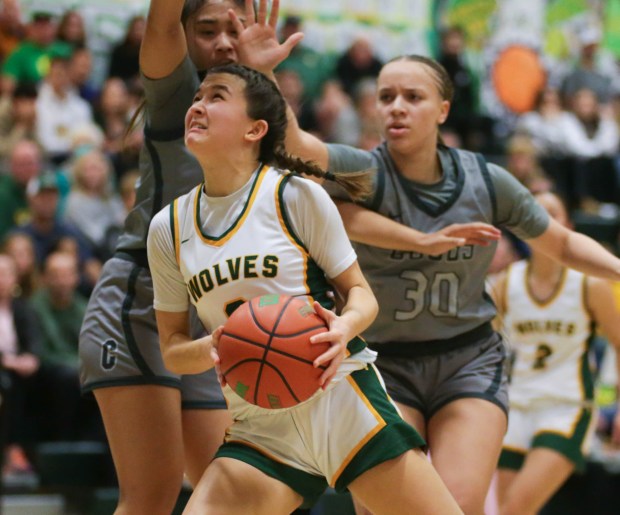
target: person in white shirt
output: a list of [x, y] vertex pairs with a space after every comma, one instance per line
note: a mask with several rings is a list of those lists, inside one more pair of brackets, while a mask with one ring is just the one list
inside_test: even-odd
[[67, 157], [71, 150], [72, 128], [93, 123], [93, 117], [92, 108], [88, 102], [81, 98], [77, 92], [71, 85], [68, 73], [68, 59], [63, 56], [55, 56], [51, 61], [49, 72], [41, 86], [36, 104], [36, 130], [37, 138], [43, 148], [55, 162], [61, 162]]

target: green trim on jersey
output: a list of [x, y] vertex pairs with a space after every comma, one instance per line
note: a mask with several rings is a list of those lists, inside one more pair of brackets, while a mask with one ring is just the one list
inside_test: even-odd
[[310, 296], [328, 310], [334, 308], [334, 301], [326, 294], [331, 288], [326, 280], [324, 271], [319, 267], [309, 254], [307, 247], [294, 230], [289, 217], [284, 199], [284, 190], [293, 175], [289, 173], [282, 178], [278, 186], [277, 193], [277, 208], [281, 216], [284, 225], [284, 229], [293, 241], [306, 255], [306, 287]]
[[254, 448], [239, 442], [226, 442], [217, 451], [215, 458], [232, 458], [247, 463], [271, 477], [284, 483], [304, 498], [303, 508], [308, 508], [315, 504], [328, 485], [327, 480], [322, 476], [313, 475], [273, 459]]
[[283, 177], [278, 186], [277, 197], [280, 212], [287, 231], [297, 244], [300, 247], [308, 254], [308, 249], [295, 232], [290, 222], [283, 196], [284, 194], [284, 190], [289, 181], [293, 174], [288, 174]]
[[386, 425], [361, 448], [345, 468], [336, 481], [335, 486], [336, 491], [344, 491], [351, 482], [368, 470], [384, 462], [397, 457], [412, 449], [424, 447], [426, 443], [413, 427], [408, 424], [401, 418], [382, 385], [375, 367], [371, 365], [366, 368], [353, 372], [350, 376], [381, 418], [385, 421]]
[[592, 331], [586, 342], [586, 348], [581, 356], [581, 364], [580, 371], [583, 394], [585, 399], [590, 401], [594, 399], [594, 382], [589, 361], [589, 352], [593, 344], [594, 338], [594, 322], [591, 323]]
[[175, 214], [177, 203], [177, 199], [170, 203], [169, 208], [169, 218], [170, 228], [173, 246], [176, 250], [177, 235], [175, 229]]
[[226, 231], [219, 236], [212, 236], [207, 234], [203, 231], [203, 227], [200, 215], [200, 198], [204, 183], [199, 186], [200, 190], [196, 193], [195, 212], [195, 221], [196, 227], [204, 241], [208, 243], [216, 243], [226, 239], [231, 233], [238, 229], [245, 218], [258, 192], [258, 187], [269, 167], [265, 165], [259, 164], [259, 170], [256, 174], [248, 196], [244, 206], [238, 217]]

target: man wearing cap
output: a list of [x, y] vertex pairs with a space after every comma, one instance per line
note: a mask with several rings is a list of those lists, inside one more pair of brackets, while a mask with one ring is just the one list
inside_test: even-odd
[[26, 37], [8, 56], [2, 67], [2, 93], [11, 95], [17, 83], [24, 82], [39, 83], [48, 72], [50, 61], [50, 55], [63, 55], [68, 58], [71, 54], [71, 47], [65, 42], [55, 41], [57, 26], [52, 14], [46, 11], [33, 11], [26, 26]]

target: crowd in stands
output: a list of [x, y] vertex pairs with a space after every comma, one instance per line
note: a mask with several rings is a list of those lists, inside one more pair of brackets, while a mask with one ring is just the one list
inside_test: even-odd
[[[104, 438], [94, 401], [80, 396], [77, 368], [78, 335], [86, 304], [104, 261], [112, 255], [116, 238], [132, 202], [142, 137], [140, 124], [126, 131], [142, 100], [138, 60], [145, 19], [139, 15], [129, 20], [124, 38], [110, 50], [108, 75], [101, 85], [91, 81], [92, 61], [84, 20], [78, 8], [68, 11], [58, 19], [48, 12], [34, 11], [24, 20], [17, 0], [4, 0], [0, 16], [0, 353], [3, 372], [0, 383], [6, 399], [3, 434], [8, 446], [5, 468], [28, 468], [27, 450], [35, 441]], [[509, 138], [497, 138], [493, 120], [479, 103], [478, 80], [466, 60], [467, 34], [457, 26], [442, 31], [437, 57], [455, 82], [456, 101], [441, 135], [447, 144], [492, 155], [532, 191], [559, 190], [571, 209], [618, 217], [619, 175], [620, 68], [598, 68], [600, 34], [590, 27], [580, 35], [581, 51], [576, 62], [568, 65], [563, 75], [547, 82], [530, 111], [519, 116]], [[303, 128], [328, 141], [372, 149], [382, 140], [375, 112], [375, 79], [383, 63], [369, 39], [359, 35], [342, 54], [324, 55], [301, 43], [275, 71], [282, 91]], [[508, 234], [499, 251], [495, 270], [527, 252], [523, 245]], [[303, 28], [303, 19], [289, 15], [280, 25], [282, 40]]]

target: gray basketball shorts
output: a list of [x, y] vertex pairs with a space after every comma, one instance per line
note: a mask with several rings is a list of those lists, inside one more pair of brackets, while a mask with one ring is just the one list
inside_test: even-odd
[[[83, 393], [106, 387], [155, 384], [181, 389], [183, 409], [226, 409], [226, 404], [214, 369], [196, 375], [178, 375], [167, 370], [162, 360], [153, 304], [153, 293], [152, 278], [148, 269], [133, 262], [114, 256], [105, 263], [99, 280], [91, 295], [81, 330], [79, 345], [80, 369], [80, 379]], [[195, 315], [192, 322], [192, 329], [195, 337], [205, 332]]]
[[[446, 404], [461, 398], [478, 398], [487, 400], [497, 405], [507, 414], [508, 410], [508, 384], [506, 370], [506, 352], [503, 339], [498, 333], [493, 332], [488, 336], [462, 347], [458, 347], [447, 352], [413, 357], [395, 356], [381, 356], [381, 345], [373, 346], [378, 352], [376, 365], [385, 381], [387, 391], [393, 400], [420, 411], [427, 420]], [[403, 345], [415, 345], [415, 343], [403, 343]]]

